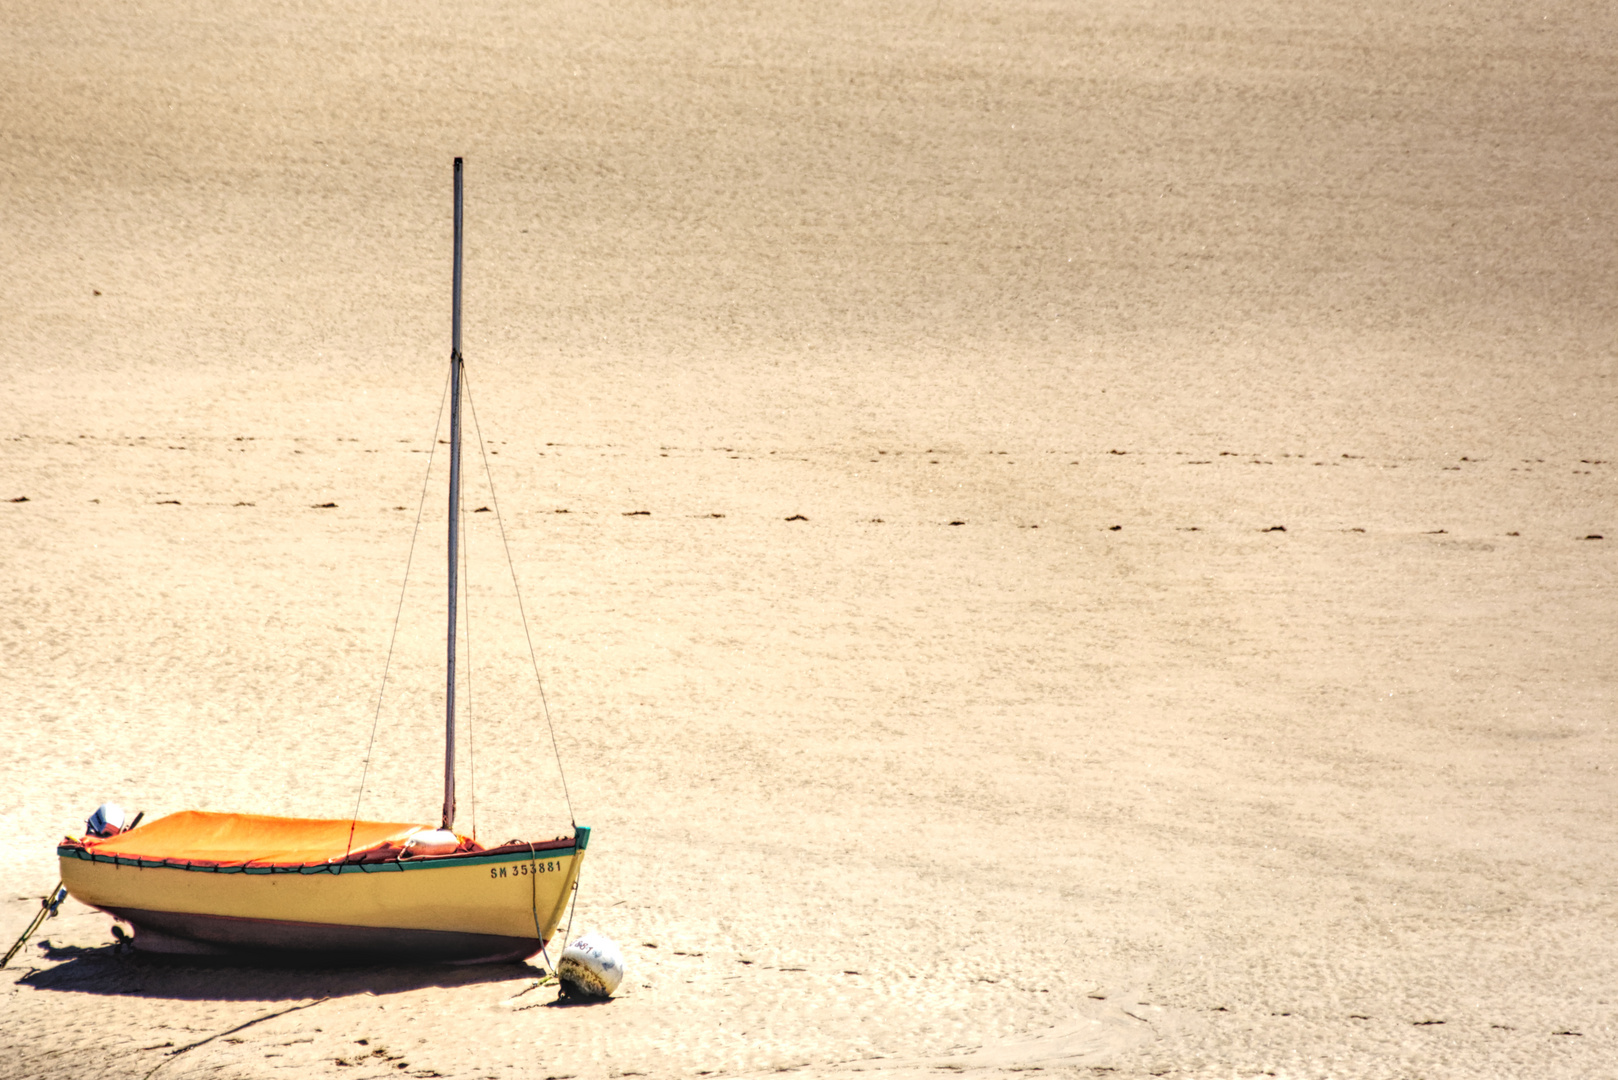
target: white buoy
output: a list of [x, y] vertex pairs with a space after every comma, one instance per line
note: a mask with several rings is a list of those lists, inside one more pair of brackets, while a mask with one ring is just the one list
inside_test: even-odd
[[421, 829], [409, 836], [404, 845], [405, 855], [413, 857], [451, 854], [459, 848], [460, 839], [452, 831], [441, 829]]
[[116, 835], [122, 831], [126, 818], [123, 810], [118, 804], [106, 803], [98, 807], [85, 822], [86, 835], [97, 837], [108, 837]]
[[623, 957], [617, 944], [599, 932], [592, 931], [585, 934], [564, 949], [557, 965], [557, 973], [565, 988], [578, 996], [600, 998], [609, 998], [621, 983], [625, 969]]

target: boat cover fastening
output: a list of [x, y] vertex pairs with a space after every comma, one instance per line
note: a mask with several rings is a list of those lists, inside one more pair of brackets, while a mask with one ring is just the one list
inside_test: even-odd
[[205, 865], [303, 866], [341, 862], [353, 854], [384, 847], [400, 847], [410, 834], [426, 827], [418, 823], [355, 821], [348, 819], [310, 819], [183, 810], [107, 839], [84, 838], [84, 848], [98, 856]]

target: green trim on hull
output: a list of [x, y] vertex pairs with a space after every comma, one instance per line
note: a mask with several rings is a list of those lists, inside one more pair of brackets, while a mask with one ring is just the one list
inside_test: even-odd
[[583, 851], [585, 845], [567, 842], [563, 847], [544, 847], [535, 843], [531, 852], [527, 848], [492, 855], [469, 853], [361, 863], [308, 864], [295, 866], [279, 866], [219, 865], [98, 855], [79, 847], [59, 846], [56, 851], [59, 857], [139, 868], [157, 869], [162, 868], [204, 873], [266, 875], [275, 874], [317, 874], [378, 873], [428, 870], [436, 868], [503, 864], [567, 858]]

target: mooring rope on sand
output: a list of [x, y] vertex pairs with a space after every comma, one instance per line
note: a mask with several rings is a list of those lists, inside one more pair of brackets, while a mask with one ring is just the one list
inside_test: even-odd
[[172, 1059], [180, 1055], [214, 1040], [268, 1020], [317, 1005], [330, 999], [322, 996], [321, 998], [251, 1019], [243, 1023], [169, 1052], [142, 1079], [147, 1080]]
[[0, 961], [0, 969], [6, 967], [31, 936], [48, 917], [55, 917], [61, 904], [67, 895], [67, 891], [60, 880], [55, 887], [42, 899], [41, 908], [24, 932]]

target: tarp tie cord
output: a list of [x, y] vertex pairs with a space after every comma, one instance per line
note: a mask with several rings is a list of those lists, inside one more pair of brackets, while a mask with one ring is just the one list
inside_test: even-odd
[[482, 438], [477, 419], [469, 377], [463, 376], [463, 386], [484, 466], [490, 492], [491, 504], [496, 516], [529, 652], [540, 695], [571, 823], [577, 827], [554, 728], [537, 663], [537, 659], [514, 565], [495, 490], [486, 444]]
[[437, 437], [442, 425], [444, 405], [448, 397], [450, 383], [447, 375], [429, 450], [429, 455], [416, 517], [408, 552], [404, 578], [392, 629], [363, 769], [350, 830], [345, 859], [352, 853], [352, 841], [362, 801], [386, 687], [407, 589], [414, 551], [419, 533], [431, 472], [431, 467], [438, 442]]

